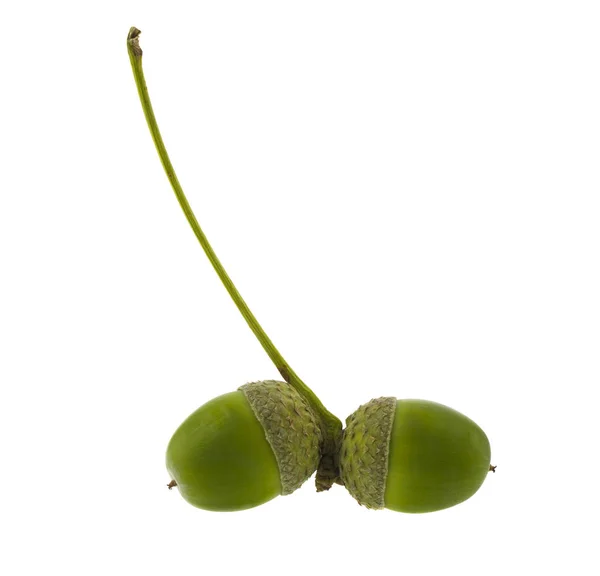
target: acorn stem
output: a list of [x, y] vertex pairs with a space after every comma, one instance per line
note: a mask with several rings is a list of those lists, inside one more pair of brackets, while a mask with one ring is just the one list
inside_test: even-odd
[[323, 452], [333, 458], [341, 440], [342, 425], [340, 420], [328, 411], [319, 399], [291, 368], [269, 338], [238, 291], [216, 255], [196, 218], [179, 182], [162, 139], [149, 96], [142, 65], [142, 52], [139, 42], [140, 30], [132, 26], [127, 37], [127, 46], [134, 77], [144, 114], [161, 162], [178, 201], [195, 235], [217, 274], [248, 325], [285, 381], [300, 393], [308, 402], [321, 419], [325, 438]]
[[177, 486], [177, 482], [173, 479], [172, 479], [169, 484], [167, 484], [168, 489], [171, 490], [172, 488]]

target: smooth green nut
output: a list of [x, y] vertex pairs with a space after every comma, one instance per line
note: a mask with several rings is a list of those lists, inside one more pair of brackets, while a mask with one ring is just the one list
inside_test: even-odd
[[303, 397], [285, 382], [263, 381], [244, 385], [237, 391], [220, 396], [206, 403], [187, 418], [176, 431], [168, 445], [166, 459], [167, 468], [184, 499], [195, 507], [215, 511], [233, 511], [247, 509], [263, 504], [281, 494], [289, 494], [302, 485], [316, 470], [320, 457], [321, 430], [317, 418]]
[[362, 406], [348, 418], [340, 453], [340, 472], [342, 480], [353, 497], [361, 504], [369, 508], [378, 509], [386, 508], [400, 512], [421, 513], [445, 509], [467, 500], [480, 488], [490, 469], [490, 446], [487, 436], [477, 424], [462, 414], [444, 405], [424, 400], [399, 400], [390, 397], [376, 399]]

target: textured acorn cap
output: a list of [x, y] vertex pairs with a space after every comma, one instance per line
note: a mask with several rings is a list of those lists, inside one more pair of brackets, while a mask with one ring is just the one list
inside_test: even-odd
[[371, 401], [361, 407], [347, 418], [340, 453], [340, 473], [342, 481], [352, 496], [363, 506], [373, 509], [385, 509], [385, 490], [388, 471], [389, 447], [396, 406], [396, 397], [382, 397]]
[[250, 383], [239, 388], [244, 394], [258, 420], [264, 428], [266, 438], [274, 453], [279, 469], [283, 495], [290, 494], [302, 485], [315, 471], [319, 463], [322, 434], [318, 419], [305, 399], [291, 386], [284, 382], [270, 380]]

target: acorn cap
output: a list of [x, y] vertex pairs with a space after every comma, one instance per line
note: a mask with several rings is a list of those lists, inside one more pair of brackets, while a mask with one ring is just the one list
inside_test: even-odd
[[259, 422], [263, 426], [266, 438], [274, 453], [279, 469], [283, 495], [290, 494], [302, 485], [315, 471], [319, 463], [322, 434], [318, 419], [305, 399], [291, 386], [284, 382], [269, 380], [245, 384], [239, 388], [245, 396]]
[[363, 506], [373, 509], [385, 509], [385, 490], [388, 471], [389, 447], [396, 406], [396, 397], [382, 397], [371, 401], [361, 407], [346, 419], [346, 424], [340, 454], [340, 470], [341, 478], [351, 495]]

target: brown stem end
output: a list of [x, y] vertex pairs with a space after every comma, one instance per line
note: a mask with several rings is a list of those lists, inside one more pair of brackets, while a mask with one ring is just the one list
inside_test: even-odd
[[169, 484], [167, 486], [170, 491], [172, 488], [177, 486], [177, 484], [175, 480], [171, 480]]
[[495, 473], [497, 466], [491, 465], [490, 464], [489, 471], [490, 471], [494, 473]]
[[127, 37], [128, 44], [131, 48], [132, 53], [137, 57], [141, 57], [143, 53], [141, 48], [139, 44], [139, 38], [141, 31], [135, 27], [131, 27]]

